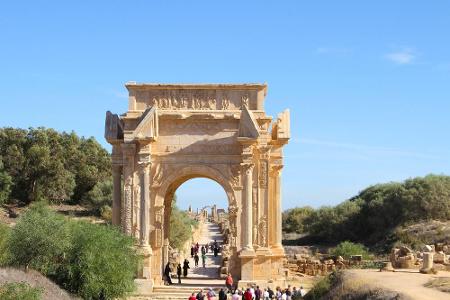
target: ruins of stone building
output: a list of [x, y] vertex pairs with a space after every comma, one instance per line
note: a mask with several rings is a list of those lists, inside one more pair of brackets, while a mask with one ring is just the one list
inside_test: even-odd
[[274, 119], [266, 114], [264, 107], [267, 85], [263, 84], [140, 84], [132, 82], [126, 84], [129, 94], [128, 111], [121, 115], [106, 112], [105, 137], [112, 146], [112, 165], [114, 186], [113, 201], [113, 224], [121, 226], [123, 232], [136, 238], [139, 248], [145, 259], [140, 277], [161, 285], [163, 267], [168, 259], [169, 220], [171, 211], [171, 200], [177, 188], [187, 180], [197, 177], [209, 178], [220, 184], [227, 194], [229, 206], [228, 213], [231, 231], [229, 268], [234, 277], [244, 282], [263, 282], [282, 280], [284, 275], [283, 265], [284, 251], [281, 242], [281, 171], [283, 167], [283, 149], [290, 137], [290, 121], [288, 109]]

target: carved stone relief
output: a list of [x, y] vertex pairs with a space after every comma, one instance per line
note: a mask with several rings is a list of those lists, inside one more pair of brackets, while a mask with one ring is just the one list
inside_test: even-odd
[[259, 181], [261, 187], [263, 188], [267, 188], [268, 167], [268, 162], [264, 160], [260, 162], [260, 166]]
[[258, 229], [259, 242], [260, 246], [264, 247], [267, 246], [267, 216], [263, 216], [260, 220], [258, 228], [259, 230]]
[[124, 231], [128, 234], [131, 234], [132, 230], [131, 225], [132, 207], [131, 202], [132, 204], [132, 197], [133, 189], [132, 180], [131, 176], [128, 176], [125, 181], [124, 188], [124, 200], [125, 204], [124, 207], [124, 211], [123, 218], [126, 220], [123, 222], [125, 225]]

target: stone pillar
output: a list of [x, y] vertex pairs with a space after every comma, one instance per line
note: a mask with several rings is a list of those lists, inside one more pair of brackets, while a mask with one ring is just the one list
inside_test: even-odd
[[135, 148], [135, 144], [127, 144], [122, 144], [123, 155], [123, 159], [124, 165], [123, 164], [124, 182], [124, 195], [122, 204], [121, 218], [122, 226], [122, 230], [125, 234], [130, 235], [132, 234], [132, 218], [133, 186], [134, 162]]
[[139, 243], [141, 247], [149, 248], [150, 211], [150, 167], [151, 163], [147, 161], [143, 161], [145, 162], [140, 162], [140, 172], [141, 194], [141, 201], [140, 222], [141, 226]]
[[122, 166], [117, 165], [113, 165], [112, 167], [113, 185], [113, 194], [112, 217], [112, 224], [118, 226], [122, 225], [121, 224], [121, 214], [122, 194], [121, 196], [122, 190], [122, 184], [121, 180], [122, 172]]
[[253, 228], [253, 198], [252, 200], [253, 192], [253, 172], [254, 164], [244, 164], [245, 182], [244, 190], [245, 194], [245, 226], [243, 229], [244, 237], [243, 250], [253, 250], [253, 244], [252, 246], [253, 238], [252, 234]]
[[420, 270], [421, 273], [429, 274], [432, 273], [433, 263], [433, 253], [431, 252], [425, 252], [423, 255], [423, 265], [421, 269]]
[[276, 254], [283, 254], [282, 241], [282, 216], [281, 193], [281, 170], [282, 166], [276, 165], [271, 167], [271, 176], [270, 193], [271, 215], [270, 213], [272, 219], [269, 223], [270, 241], [272, 249], [278, 249], [282, 252]]
[[282, 205], [281, 201], [282, 197], [281, 192], [282, 194], [281, 185], [281, 167], [276, 174], [275, 181], [275, 200], [276, 198], [275, 207], [276, 227], [275, 242], [275, 246], [278, 248], [282, 248]]

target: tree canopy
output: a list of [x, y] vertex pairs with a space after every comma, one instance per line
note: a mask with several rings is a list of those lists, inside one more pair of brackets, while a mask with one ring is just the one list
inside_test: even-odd
[[38, 200], [45, 200], [55, 203], [66, 201], [78, 203], [94, 188], [96, 184], [110, 179], [110, 154], [92, 137], [88, 138], [80, 137], [74, 133], [59, 132], [43, 127], [24, 129], [8, 128], [0, 128], [0, 155], [2, 163], [0, 163], [0, 203], [12, 200], [17, 200], [25, 204]]
[[431, 220], [450, 220], [450, 176], [438, 175], [429, 175], [425, 177], [412, 178], [400, 183], [394, 183], [379, 184], [366, 188], [354, 197], [334, 207], [327, 206], [312, 210], [310, 207], [297, 208], [286, 211], [283, 216], [284, 222], [283, 230], [287, 232], [309, 233], [325, 242], [337, 242], [346, 240], [363, 242], [367, 244], [374, 244], [385, 238], [398, 226], [420, 221]]

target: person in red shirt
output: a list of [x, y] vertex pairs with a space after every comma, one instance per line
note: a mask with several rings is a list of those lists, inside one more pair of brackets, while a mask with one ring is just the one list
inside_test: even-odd
[[226, 276], [225, 284], [229, 291], [231, 292], [233, 285], [234, 281], [233, 283], [233, 279], [231, 275], [232, 274], [228, 274], [227, 278]]
[[190, 300], [196, 300], [196, 294], [195, 293], [191, 293], [193, 294], [187, 299]]
[[248, 287], [244, 294], [244, 299], [247, 300], [252, 300], [253, 298], [253, 296], [249, 288]]

